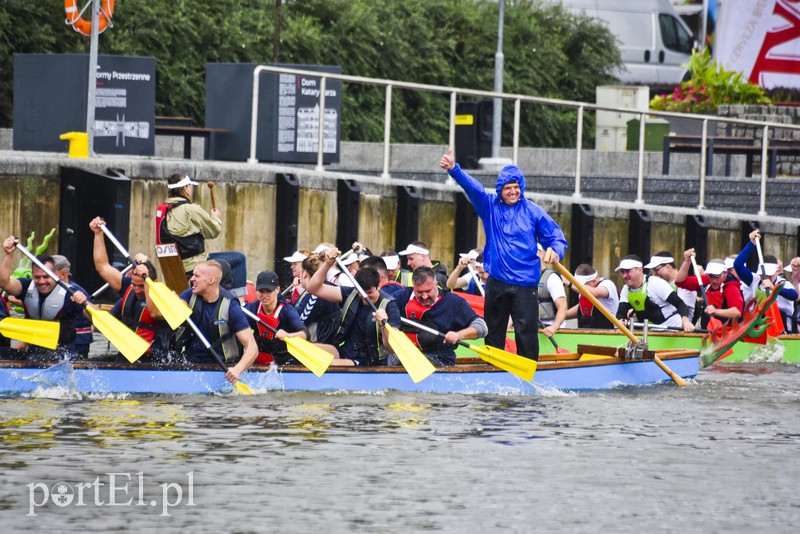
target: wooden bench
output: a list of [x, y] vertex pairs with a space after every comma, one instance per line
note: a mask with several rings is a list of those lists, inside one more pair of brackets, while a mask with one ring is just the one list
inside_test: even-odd
[[[713, 176], [713, 158], [714, 154], [737, 155], [746, 155], [746, 177], [753, 177], [754, 156], [762, 155], [762, 146], [756, 143], [757, 139], [735, 137], [709, 136], [707, 140], [706, 176]], [[700, 153], [702, 146], [702, 137], [691, 135], [664, 136], [663, 147], [662, 174], [668, 175], [670, 171], [670, 153]], [[774, 178], [777, 173], [777, 160], [779, 155], [790, 156], [800, 155], [800, 140], [794, 139], [770, 139], [768, 147], [768, 176]], [[725, 166], [725, 176], [730, 176], [730, 161], [727, 159]]]
[[181, 136], [184, 138], [184, 159], [191, 159], [191, 141], [193, 137], [202, 137], [205, 139], [204, 154], [204, 159], [211, 160], [215, 158], [215, 147], [217, 134], [229, 133], [229, 130], [224, 128], [211, 128], [194, 126], [190, 118], [180, 117], [171, 117], [157, 116], [155, 119], [155, 133], [158, 135]]

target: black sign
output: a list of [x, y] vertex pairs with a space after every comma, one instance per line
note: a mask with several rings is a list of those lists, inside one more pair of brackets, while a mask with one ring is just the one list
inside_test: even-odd
[[[256, 145], [256, 158], [262, 161], [300, 163], [313, 163], [317, 161], [319, 135], [321, 78], [313, 76], [301, 76], [262, 72], [259, 81], [258, 139]], [[253, 72], [257, 64], [208, 64], [206, 79], [206, 127], [226, 128], [229, 132], [217, 139], [216, 158], [243, 161], [249, 159], [252, 103]], [[325, 164], [339, 161], [341, 102], [341, 82], [327, 79], [325, 91], [323, 159]], [[280, 65], [300, 70], [340, 73], [340, 67], [312, 65]]]
[[[14, 58], [14, 149], [57, 152], [67, 152], [68, 142], [58, 138], [63, 133], [71, 131], [85, 132], [86, 121], [89, 57], [85, 55], [16, 54]], [[154, 155], [155, 80], [155, 60], [151, 58], [99, 55], [96, 76], [95, 114], [95, 152], [107, 154]]]

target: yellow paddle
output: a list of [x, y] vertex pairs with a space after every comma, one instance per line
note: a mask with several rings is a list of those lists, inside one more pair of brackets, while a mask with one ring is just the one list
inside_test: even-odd
[[[389, 338], [389, 344], [414, 382], [417, 383], [431, 375], [435, 370], [434, 366], [404, 333], [394, 328], [384, 320], [383, 325], [387, 330]], [[342, 263], [338, 256], [335, 261], [340, 271], [346, 275], [350, 280], [363, 299], [371, 306], [373, 312], [377, 312], [377, 307], [369, 298], [363, 289], [346, 267]]]
[[[497, 367], [513, 374], [526, 381], [531, 381], [537, 368], [537, 362], [528, 358], [523, 357], [492, 346], [476, 346], [460, 340], [458, 344], [472, 350], [480, 355], [481, 359]], [[430, 327], [404, 317], [400, 317], [402, 322], [411, 326], [438, 336], [444, 338], [444, 334]]]
[[[316, 375], [320, 378], [330, 365], [334, 358], [333, 355], [302, 338], [294, 337], [287, 337], [282, 340], [286, 343], [289, 353], [293, 356]], [[275, 334], [277, 330], [262, 320], [255, 314], [243, 306], [242, 311], [249, 317]]]
[[[630, 330], [605, 307], [604, 307], [596, 297], [588, 291], [584, 285], [580, 282], [560, 263], [556, 262], [554, 265], [560, 273], [572, 283], [579, 291], [584, 296], [607, 318], [618, 329], [631, 341], [637, 345], [640, 341]], [[686, 381], [671, 370], [658, 356], [654, 356], [654, 362], [679, 386], [683, 386], [687, 385]]]
[[[171, 289], [161, 282], [155, 281], [146, 276], [144, 281], [148, 284], [149, 295], [153, 302], [169, 325], [174, 330], [181, 326], [191, 314], [190, 308]], [[125, 247], [116, 238], [106, 225], [101, 225], [100, 227], [106, 236], [128, 260], [130, 264], [135, 266], [136, 262]]]
[[[83, 306], [90, 315], [94, 326], [132, 363], [138, 360], [149, 348], [149, 344], [107, 311], [96, 309], [83, 302]], [[72, 296], [76, 293], [74, 289], [60, 279], [21, 244], [17, 243], [16, 248], [24, 255], [40, 268], [58, 284]]]
[[43, 320], [8, 317], [0, 321], [0, 334], [8, 338], [43, 347], [53, 350], [57, 347], [60, 331], [60, 324], [55, 321], [47, 321]]
[[[188, 318], [186, 321], [193, 330], [198, 338], [209, 352], [210, 352], [215, 360], [225, 373], [228, 373], [228, 368], [223, 359], [216, 350], [210, 343], [191, 318]], [[245, 384], [238, 380], [233, 385], [236, 392], [241, 394], [252, 395], [253, 391]]]

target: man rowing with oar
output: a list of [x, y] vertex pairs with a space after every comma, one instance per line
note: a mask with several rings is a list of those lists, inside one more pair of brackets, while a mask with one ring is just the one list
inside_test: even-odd
[[145, 276], [157, 281], [157, 270], [144, 254], [139, 253], [134, 258], [137, 263], [129, 276], [110, 265], [105, 244], [105, 237], [101, 227], [106, 223], [101, 217], [94, 217], [89, 226], [94, 235], [93, 248], [93, 258], [97, 272], [110, 287], [121, 295], [120, 299], [116, 302], [110, 312], [151, 345], [147, 354], [156, 361], [168, 360], [172, 341], [172, 330], [165, 321], [153, 318], [147, 307], [145, 292]]
[[[343, 314], [336, 334], [333, 340], [339, 351], [339, 358], [332, 361], [331, 365], [360, 366], [371, 366], [386, 365], [390, 349], [387, 329], [383, 328], [372, 309], [360, 296], [358, 291], [353, 287], [341, 287], [325, 284], [328, 272], [341, 252], [333, 246], [324, 252], [324, 260], [307, 285], [308, 292], [326, 300], [342, 304]], [[377, 271], [371, 267], [358, 270], [354, 277], [378, 310], [385, 310], [388, 323], [397, 329], [400, 325], [400, 312], [396, 302], [380, 289], [380, 277]]]
[[[38, 347], [27, 347], [28, 358], [47, 358], [53, 356], [59, 357], [64, 356], [71, 358], [88, 356], [88, 346], [82, 346], [80, 354], [76, 346], [76, 338], [75, 321], [84, 317], [84, 309], [78, 301], [84, 302], [89, 298], [80, 290], [73, 297], [42, 269], [36, 265], [32, 265], [32, 278], [11, 278], [12, 269], [11, 262], [18, 240], [13, 236], [8, 236], [3, 243], [5, 256], [0, 264], [0, 288], [22, 301], [26, 318], [57, 321], [61, 324], [57, 350], [52, 351]], [[55, 271], [55, 263], [52, 256], [42, 255], [37, 257], [50, 271]]]
[[[255, 360], [258, 354], [257, 346], [246, 315], [242, 312], [239, 300], [230, 292], [219, 286], [223, 268], [217, 261], [200, 261], [195, 267], [190, 281], [191, 287], [179, 295], [192, 309], [191, 319], [206, 338], [217, 351], [221, 353], [226, 363], [235, 363], [234, 367], [227, 368], [226, 378], [233, 383], [237, 381], [239, 377]], [[216, 361], [211, 353], [192, 329], [184, 327], [177, 341], [178, 346], [186, 360], [192, 363], [215, 363]], [[148, 294], [148, 308], [154, 317], [161, 318], [161, 314], [151, 301]], [[239, 344], [244, 348], [242, 353]]]
[[711, 319], [715, 318], [723, 322], [739, 318], [743, 315], [744, 302], [741, 291], [739, 280], [729, 274], [722, 259], [713, 259], [708, 263], [704, 272], [700, 277], [701, 280], [691, 274], [692, 268], [692, 258], [695, 254], [695, 249], [691, 248], [684, 252], [684, 261], [679, 270], [676, 280], [677, 286], [694, 292], [700, 290], [700, 281], [703, 285], [707, 303], [703, 310], [700, 325], [703, 329], [707, 328]]
[[[415, 328], [405, 322], [403, 329], [434, 365], [439, 366], [455, 365], [456, 359], [455, 350], [459, 341], [469, 339], [477, 339], [485, 336], [487, 332], [486, 322], [476, 314], [464, 299], [450, 292], [439, 292], [435, 271], [429, 267], [418, 267], [412, 274], [412, 288], [407, 288], [397, 296], [396, 300], [402, 315], [406, 318], [430, 327], [444, 334], [444, 338]], [[386, 312], [380, 311], [375, 316], [381, 321]]]
[[[516, 338], [518, 354], [536, 360], [539, 354], [538, 335], [538, 303], [536, 294], [541, 272], [540, 262], [555, 264], [562, 258], [567, 247], [567, 242], [559, 226], [540, 206], [525, 198], [525, 179], [519, 167], [512, 165], [504, 167], [498, 175], [495, 193], [488, 193], [480, 182], [463, 171], [454, 160], [451, 147], [448, 153], [442, 156], [439, 164], [463, 189], [482, 221], [486, 236], [484, 252], [484, 268], [490, 274], [486, 286], [485, 316], [488, 328], [485, 344], [504, 349], [509, 317], [513, 320]], [[542, 245], [544, 252], [541, 261], [537, 254], [537, 242]]]
[[657, 276], [645, 276], [641, 259], [635, 255], [629, 255], [622, 258], [615, 271], [620, 272], [624, 283], [620, 296], [619, 306], [616, 316], [619, 320], [624, 320], [634, 315], [640, 321], [649, 321], [654, 329], [663, 328], [681, 328], [686, 332], [694, 331], [694, 325], [689, 317], [688, 307], [673, 288], [664, 280]]

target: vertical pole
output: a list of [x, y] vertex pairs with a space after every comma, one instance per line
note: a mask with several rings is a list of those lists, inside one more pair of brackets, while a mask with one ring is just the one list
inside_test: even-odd
[[319, 113], [318, 151], [316, 171], [324, 171], [323, 159], [324, 145], [325, 105], [326, 76], [321, 77], [320, 90]]
[[100, 11], [100, 0], [91, 0], [92, 26], [90, 40], [90, 46], [87, 101], [86, 126], [86, 132], [88, 136], [88, 154], [90, 158], [94, 155], [95, 121], [96, 89], [96, 75], [98, 59], [99, 37], [98, 31]]
[[257, 145], [256, 141], [258, 124], [257, 125], [258, 115], [258, 100], [259, 92], [261, 67], [257, 66], [254, 70], [253, 79], [253, 90], [251, 112], [251, 122], [250, 145], [250, 155], [247, 161], [250, 164], [257, 164], [256, 151]]
[[391, 115], [392, 101], [392, 84], [386, 85], [385, 102], [384, 138], [383, 170], [382, 178], [386, 179], [390, 178], [389, 170], [390, 150]]
[[643, 192], [644, 170], [644, 149], [645, 127], [645, 114], [641, 113], [639, 117], [640, 119], [639, 137], [638, 168], [637, 191], [637, 197], [635, 201], [636, 204], [643, 204]]
[[769, 127], [768, 125], [763, 128], [761, 166], [761, 180], [760, 203], [760, 208], [758, 214], [760, 216], [767, 216], [766, 207], [766, 197], [767, 175], [768, 149], [768, 143]]
[[705, 209], [704, 201], [706, 175], [708, 152], [707, 154], [708, 132], [708, 119], [703, 119], [701, 141], [701, 152], [699, 190], [699, 200], [698, 209]]
[[[503, 42], [504, 8], [504, 0], [500, 0], [499, 3], [497, 51], [495, 58], [494, 87], [494, 93], [503, 93], [503, 79], [504, 65]], [[502, 110], [502, 98], [496, 97], [493, 103], [493, 127], [492, 150], [492, 158], [500, 158], [501, 134]]]
[[576, 171], [575, 190], [572, 197], [581, 198], [581, 178], [582, 156], [582, 140], [583, 120], [584, 106], [582, 105], [578, 107], [577, 128], [576, 136], [577, 134], [576, 149]]
[[518, 166], [519, 162], [519, 138], [520, 130], [521, 108], [521, 100], [516, 98], [514, 109], [514, 120], [513, 143], [513, 164]]
[[[457, 105], [457, 94], [455, 91], [451, 93], [450, 102], [449, 136], [448, 143], [449, 143], [449, 147], [453, 149], [454, 159], [458, 157], [455, 147], [455, 138], [456, 134], [455, 129], [455, 120]], [[451, 185], [455, 183], [454, 179], [448, 174], [446, 181], [446, 183]]]

